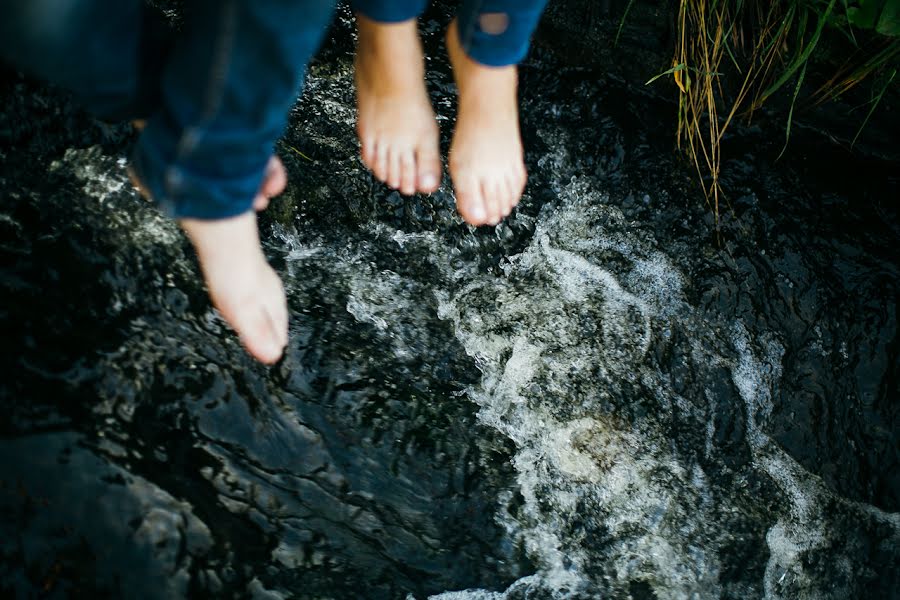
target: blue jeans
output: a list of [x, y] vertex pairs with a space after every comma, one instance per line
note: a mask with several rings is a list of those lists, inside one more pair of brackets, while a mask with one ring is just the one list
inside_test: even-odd
[[[530, 40], [548, 0], [462, 0], [457, 16], [459, 41], [466, 54], [476, 61], [489, 66], [505, 66], [519, 63], [523, 60], [529, 48]], [[428, 0], [351, 0], [352, 7], [370, 19], [381, 22], [400, 22], [419, 16], [427, 5]]]
[[0, 0], [0, 57], [24, 71], [70, 89], [85, 107], [102, 117], [112, 119], [144, 118], [147, 123], [132, 153], [132, 168], [162, 210], [171, 216], [207, 219], [232, 217], [250, 210], [276, 141], [286, 125], [287, 115], [299, 92], [304, 67], [317, 48], [332, 17], [334, 1], [315, 0], [189, 0], [185, 3], [184, 26], [181, 34], [168, 33], [164, 20], [138, 0]]
[[[70, 89], [85, 107], [102, 117], [115, 120], [141, 118], [147, 121], [133, 152], [131, 167], [162, 210], [174, 218], [216, 219], [238, 215], [250, 210], [276, 141], [286, 125], [287, 115], [301, 88], [303, 69], [318, 47], [332, 16], [335, 0], [189, 0], [185, 3], [184, 28], [177, 34], [169, 31], [163, 19], [139, 0], [0, 0], [0, 57], [25, 71]], [[489, 65], [511, 64], [521, 60], [546, 0], [463, 0], [459, 21], [460, 40], [473, 59]], [[374, 20], [388, 22], [416, 17], [427, 4], [424, 0], [358, 0], [355, 7]]]

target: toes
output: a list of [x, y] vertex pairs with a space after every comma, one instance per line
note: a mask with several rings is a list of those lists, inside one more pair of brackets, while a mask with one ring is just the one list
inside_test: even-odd
[[527, 172], [524, 164], [520, 164], [517, 171], [517, 179], [516, 177], [517, 184], [516, 205], [524, 192], [527, 182]]
[[465, 221], [473, 225], [481, 225], [486, 223], [488, 217], [481, 191], [481, 187], [476, 179], [465, 177], [458, 180], [454, 180], [457, 207], [459, 212]]
[[387, 181], [388, 175], [388, 154], [389, 148], [385, 144], [376, 142], [375, 143], [375, 151], [376, 155], [374, 168], [373, 171], [377, 179], [383, 182]]
[[502, 217], [502, 212], [501, 205], [503, 201], [503, 194], [497, 180], [486, 180], [482, 182], [481, 188], [488, 217], [488, 224], [494, 225], [498, 224]]
[[412, 151], [406, 151], [401, 154], [400, 159], [400, 181], [399, 186], [400, 190], [404, 195], [411, 196], [416, 192], [416, 164]]
[[507, 177], [506, 179], [509, 196], [509, 210], [505, 216], [509, 214], [515, 206], [517, 206], [523, 194], [527, 180], [527, 175], [523, 165], [518, 165]]
[[376, 163], [375, 144], [374, 140], [369, 137], [361, 138], [361, 157], [364, 164], [369, 170], [374, 171]]
[[250, 354], [259, 361], [268, 364], [273, 364], [280, 358], [284, 347], [281, 342], [283, 336], [279, 334], [275, 320], [268, 310], [260, 308], [252, 313], [244, 316], [235, 326], [242, 343]]
[[269, 197], [262, 194], [257, 194], [253, 202], [252, 207], [255, 211], [260, 212], [265, 210], [268, 206], [270, 201]]
[[285, 189], [287, 182], [287, 176], [285, 168], [282, 162], [278, 157], [273, 155], [269, 160], [260, 190], [260, 194], [269, 198], [280, 195]]
[[437, 191], [440, 184], [441, 164], [438, 151], [438, 145], [436, 140], [432, 143], [425, 144], [416, 149], [417, 183], [417, 188], [419, 192], [429, 194]]
[[287, 303], [283, 285], [279, 278], [277, 281], [279, 293], [270, 298], [267, 308], [274, 326], [275, 337], [278, 347], [279, 358], [288, 341], [288, 328], [289, 316]]
[[395, 146], [388, 151], [388, 174], [386, 183], [393, 189], [397, 189], [400, 187], [401, 179], [401, 165], [400, 167], [401, 154]]
[[281, 350], [287, 346], [288, 338], [289, 313], [287, 304], [285, 299], [275, 310], [274, 320], [277, 328], [275, 332], [279, 334], [278, 339]]
[[512, 187], [509, 178], [504, 178], [501, 182], [500, 188], [501, 188], [503, 195], [503, 201], [500, 206], [501, 212], [501, 217], [505, 219], [511, 212], [514, 203], [513, 199], [514, 199]]
[[512, 210], [517, 204], [521, 195], [521, 190], [519, 184], [517, 183], [515, 174], [508, 174], [504, 181], [506, 193], [508, 199], [504, 207], [503, 216], [508, 217]]
[[223, 311], [223, 316], [231, 323], [248, 352], [256, 359], [266, 364], [273, 364], [279, 360], [287, 343], [288, 314], [286, 300], [281, 282], [272, 271], [265, 279], [258, 293], [258, 301], [245, 303], [233, 311]]

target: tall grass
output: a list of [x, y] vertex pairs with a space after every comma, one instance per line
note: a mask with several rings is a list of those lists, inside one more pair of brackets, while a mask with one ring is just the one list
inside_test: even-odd
[[747, 118], [793, 81], [785, 129], [785, 148], [789, 141], [795, 106], [807, 77], [807, 67], [820, 50], [823, 36], [843, 34], [855, 49], [830, 78], [812, 92], [809, 99], [813, 104], [836, 98], [866, 79], [876, 79], [868, 113], [861, 124], [862, 128], [895, 79], [900, 51], [900, 0], [693, 0], [679, 0], [676, 45], [672, 67], [646, 83], [670, 75], [678, 91], [677, 137], [679, 146], [692, 160], [706, 197], [718, 220], [723, 191], [720, 182], [723, 138], [728, 127], [738, 116]]

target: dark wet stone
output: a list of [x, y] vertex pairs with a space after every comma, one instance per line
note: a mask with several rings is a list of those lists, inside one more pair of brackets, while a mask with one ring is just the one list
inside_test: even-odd
[[[738, 191], [717, 225], [685, 167], [671, 154], [670, 107], [665, 100], [596, 69], [565, 66], [538, 50], [522, 70], [523, 124], [531, 182], [516, 215], [500, 228], [469, 228], [457, 217], [448, 183], [434, 196], [405, 198], [384, 188], [359, 166], [346, 68], [351, 36], [347, 11], [342, 9], [334, 37], [312, 67], [310, 85], [279, 148], [292, 182], [261, 219], [266, 250], [288, 284], [292, 337], [283, 362], [269, 369], [253, 363], [209, 306], [187, 241], [124, 183], [122, 166], [131, 128], [99, 124], [52, 91], [7, 72], [1, 89], [0, 278], [5, 361], [0, 369], [0, 592], [100, 597], [158, 593], [166, 597], [345, 597], [392, 598], [473, 587], [509, 591], [508, 598], [550, 598], [555, 590], [513, 582], [542, 568], [543, 546], [527, 547], [525, 533], [534, 514], [556, 527], [567, 569], [583, 569], [568, 598], [660, 597], [682, 591], [661, 588], [674, 569], [633, 560], [635, 544], [648, 539], [669, 543], [689, 580], [700, 556], [714, 563], [723, 598], [759, 597], [781, 526], [786, 544], [799, 540], [797, 564], [809, 581], [787, 574], [776, 589], [785, 595], [834, 589], [844, 597], [887, 597], [898, 586], [896, 529], [877, 512], [898, 510], [898, 380], [896, 164], [881, 158], [823, 155], [817, 133], [799, 134], [782, 162], [773, 163], [782, 139], [770, 123], [735, 134], [728, 184]], [[486, 362], [461, 339], [461, 331], [506, 342], [517, 336], [544, 344], [543, 360], [569, 364], [539, 371], [520, 389], [524, 405], [564, 425], [588, 423], [554, 447], [593, 466], [564, 480], [545, 470], [531, 488], [510, 461], [524, 449], [477, 415]], [[626, 293], [646, 295], [610, 316], [611, 288], [581, 299], [560, 295], [560, 276], [545, 262], [516, 271], [513, 263], [539, 244], [538, 235], [612, 277]], [[622, 4], [562, 3], [550, 18], [602, 20], [596, 34], [608, 36]], [[792, 490], [759, 464], [784, 448], [786, 468], [796, 462], [826, 485]], [[568, 206], [574, 188], [602, 208], [576, 227], [548, 229], [552, 215]], [[734, 371], [750, 353], [768, 400], [752, 407]], [[428, 87], [443, 117], [453, 116], [447, 65], [436, 59]], [[634, 266], [658, 255], [683, 280], [671, 288]], [[619, 496], [599, 484], [622, 463], [634, 478]], [[426, 48], [439, 52], [442, 6], [425, 18]], [[819, 514], [798, 517], [792, 493], [807, 494]], [[626, 23], [626, 40], [654, 13], [636, 2], [635, 24]], [[447, 317], [445, 292], [463, 317], [482, 317], [482, 326]], [[559, 491], [571, 493], [574, 518], [561, 518]], [[664, 22], [653, 24], [649, 52], [665, 39]], [[772, 437], [764, 456], [753, 449], [753, 433]], [[649, 347], [640, 347], [644, 314], [650, 314]], [[742, 327], [748, 340], [744, 356], [735, 347]], [[506, 366], [515, 352], [506, 347], [496, 361]]]

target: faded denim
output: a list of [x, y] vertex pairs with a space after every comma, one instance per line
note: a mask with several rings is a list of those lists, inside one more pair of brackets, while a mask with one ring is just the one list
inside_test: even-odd
[[[531, 38], [548, 0], [462, 0], [457, 14], [459, 40], [467, 55], [478, 62], [490, 66], [505, 66], [519, 63], [526, 57]], [[428, 0], [351, 0], [352, 7], [372, 20], [389, 23], [400, 22], [419, 16], [428, 4]]]
[[184, 24], [180, 35], [168, 32], [161, 18], [139, 0], [27, 0], [0, 0], [0, 56], [20, 69], [70, 89], [88, 109], [108, 119], [145, 118], [147, 123], [133, 151], [132, 168], [163, 211], [175, 218], [213, 219], [234, 216], [250, 210], [276, 141], [286, 125], [287, 115], [299, 92], [304, 67], [315, 52], [332, 17], [334, 2], [317, 0], [190, 0], [185, 3]]
[[[146, 126], [136, 143], [131, 167], [163, 211], [174, 218], [214, 219], [235, 216], [250, 210], [276, 141], [284, 130], [289, 110], [300, 91], [304, 68], [318, 47], [332, 17], [334, 0], [186, 0], [182, 31], [174, 33], [159, 13], [137, 0], [0, 0], [0, 57], [24, 71], [70, 89], [86, 108], [109, 120], [146, 119]], [[473, 60], [498, 66], [518, 63], [526, 54], [530, 37], [547, 0], [463, 0], [458, 18], [460, 41]], [[427, 0], [356, 0], [354, 7], [377, 21], [391, 22], [416, 17], [426, 6]], [[483, 16], [501, 14], [502, 31], [485, 31]]]

